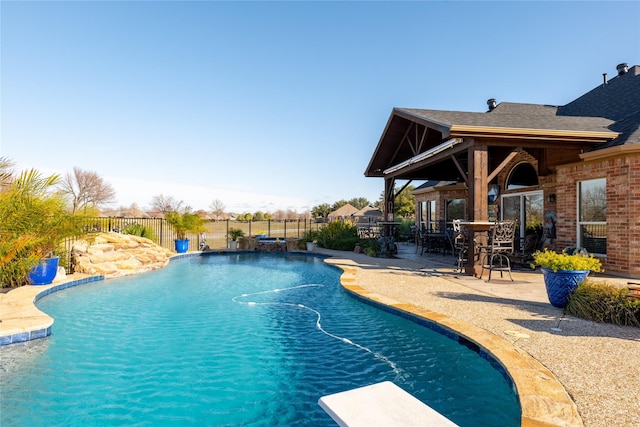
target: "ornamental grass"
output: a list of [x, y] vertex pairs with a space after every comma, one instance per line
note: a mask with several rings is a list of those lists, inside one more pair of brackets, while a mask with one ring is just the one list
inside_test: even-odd
[[565, 309], [566, 313], [585, 319], [603, 323], [610, 323], [621, 326], [629, 326], [640, 327], [640, 298], [630, 297], [628, 289], [616, 286], [603, 282], [587, 280], [577, 287], [575, 291], [569, 297], [568, 304]]

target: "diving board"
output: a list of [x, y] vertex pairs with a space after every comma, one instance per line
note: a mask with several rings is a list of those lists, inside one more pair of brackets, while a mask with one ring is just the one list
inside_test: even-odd
[[453, 427], [457, 425], [390, 381], [375, 384], [326, 396], [320, 398], [318, 403], [340, 427], [408, 427], [412, 426]]

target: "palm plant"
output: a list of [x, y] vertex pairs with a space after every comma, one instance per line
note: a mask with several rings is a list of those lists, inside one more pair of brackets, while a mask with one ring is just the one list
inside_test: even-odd
[[53, 191], [59, 179], [58, 175], [43, 176], [35, 169], [24, 171], [16, 179], [4, 169], [1, 174], [4, 183], [0, 189], [0, 283], [4, 286], [16, 287], [27, 283], [27, 274], [40, 260], [51, 256], [60, 249], [66, 238], [82, 235], [82, 217], [73, 215], [67, 211], [64, 199]]
[[165, 218], [168, 223], [173, 226], [177, 240], [187, 240], [187, 233], [198, 233], [205, 231], [204, 220], [196, 214], [191, 212], [188, 207], [182, 212], [174, 211], [166, 213]]

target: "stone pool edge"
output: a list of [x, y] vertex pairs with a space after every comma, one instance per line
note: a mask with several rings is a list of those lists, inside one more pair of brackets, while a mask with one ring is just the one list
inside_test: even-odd
[[356, 280], [357, 267], [349, 267], [334, 265], [343, 271], [340, 280], [342, 288], [350, 294], [363, 302], [416, 322], [478, 351], [479, 355], [486, 359], [510, 381], [517, 395], [522, 410], [521, 427], [541, 427], [545, 426], [580, 427], [584, 425], [575, 404], [565, 389], [549, 369], [523, 350], [516, 347], [508, 341], [486, 330], [443, 314], [435, 312], [407, 303], [403, 303], [391, 298], [367, 290], [359, 285]]
[[22, 343], [41, 338], [51, 336], [51, 328], [54, 322], [53, 318], [38, 309], [35, 304], [38, 300], [52, 293], [87, 283], [105, 280], [104, 275], [80, 275], [74, 274], [61, 281], [46, 285], [25, 285], [0, 295], [0, 346]]

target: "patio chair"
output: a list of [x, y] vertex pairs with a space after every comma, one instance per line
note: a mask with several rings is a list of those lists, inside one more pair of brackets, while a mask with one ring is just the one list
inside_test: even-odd
[[496, 222], [491, 231], [489, 244], [482, 248], [484, 253], [482, 260], [482, 268], [479, 279], [481, 279], [485, 269], [489, 270], [488, 280], [491, 281], [491, 275], [493, 271], [500, 271], [501, 279], [503, 276], [503, 271], [507, 271], [511, 280], [513, 281], [511, 274], [511, 264], [509, 256], [513, 256], [514, 250], [514, 239], [516, 222], [512, 220], [501, 221]]
[[457, 266], [456, 270], [461, 274], [467, 261], [468, 253], [468, 241], [467, 230], [460, 224], [460, 220], [456, 219], [457, 220], [453, 220], [453, 232], [454, 236], [453, 239], [455, 252], [457, 253]]
[[521, 237], [519, 248], [514, 251], [512, 255], [508, 255], [512, 263], [520, 263], [525, 266], [530, 264], [533, 260], [533, 253], [539, 248], [540, 242], [536, 234], [529, 234], [522, 238]]

